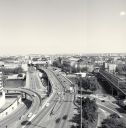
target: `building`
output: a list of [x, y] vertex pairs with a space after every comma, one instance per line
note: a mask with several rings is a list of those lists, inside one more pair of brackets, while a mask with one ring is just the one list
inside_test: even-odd
[[5, 103], [5, 92], [3, 90], [3, 75], [1, 71], [0, 74], [0, 109]]
[[103, 69], [111, 73], [114, 73], [116, 70], [117, 65], [113, 63], [104, 63], [103, 65]]

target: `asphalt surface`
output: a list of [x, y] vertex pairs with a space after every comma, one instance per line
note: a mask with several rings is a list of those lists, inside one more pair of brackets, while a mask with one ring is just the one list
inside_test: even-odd
[[[32, 104], [28, 111], [26, 105], [21, 105], [18, 109], [4, 119], [0, 121], [0, 128], [13, 128], [11, 127], [18, 128], [70, 128], [71, 126], [69, 122], [72, 117], [73, 113], [73, 109], [74, 103], [73, 103], [75, 96], [75, 94], [71, 93], [69, 90], [71, 86], [72, 86], [70, 81], [64, 77], [61, 73], [56, 71], [52, 71], [51, 69], [42, 68], [46, 73], [49, 79], [52, 86], [52, 92], [50, 96], [43, 101], [42, 102], [43, 92], [42, 85], [38, 76], [38, 73], [34, 68], [29, 70], [29, 84], [28, 88], [19, 88], [7, 89], [13, 91], [18, 91], [22, 92], [27, 93], [28, 97], [32, 99]], [[126, 120], [126, 114], [124, 113], [120, 113], [118, 110], [118, 106], [108, 101], [102, 102], [100, 101], [102, 100], [97, 99], [97, 103], [100, 108], [110, 113], [116, 113]], [[29, 113], [31, 113], [35, 116], [31, 120], [28, 116]], [[23, 124], [25, 125], [21, 125], [22, 122], [27, 122]], [[14, 123], [15, 123], [18, 122], [15, 127]]]
[[22, 115], [23, 113], [24, 115], [27, 110], [27, 107], [23, 104], [24, 105], [20, 105], [20, 107], [13, 112], [11, 112], [13, 113], [8, 116], [4, 118], [0, 121], [0, 128], [12, 128], [13, 127], [13, 123], [19, 120], [19, 119]]
[[[52, 97], [48, 100], [48, 104], [50, 105], [44, 107], [40, 112], [39, 110], [39, 114], [33, 119], [30, 124], [25, 127], [30, 128], [42, 128], [46, 127], [51, 128], [66, 128], [67, 122], [68, 124], [68, 119], [72, 104], [73, 104], [73, 95], [69, 93], [67, 93], [66, 94], [65, 89], [66, 91], [69, 85], [64, 84], [64, 78], [60, 78], [62, 79], [62, 82], [61, 82], [56, 74], [50, 70], [46, 69], [42, 69], [46, 72], [51, 84], [52, 84], [52, 93], [50, 97]], [[50, 122], [45, 126], [44, 122], [48, 120]], [[60, 119], [60, 122], [56, 123], [57, 118], [58, 119]], [[62, 77], [61, 75], [60, 77]]]
[[[0, 127], [2, 128], [6, 127], [4, 128], [12, 128], [12, 125], [10, 124], [14, 124], [14, 122], [19, 122], [18, 124], [16, 125], [19, 126], [20, 126], [20, 122], [23, 122], [21, 121], [27, 120], [27, 115], [28, 113], [33, 112], [31, 113], [36, 114], [38, 109], [39, 109], [41, 101], [39, 100], [41, 100], [39, 96], [35, 94], [32, 90], [23, 88], [3, 88], [6, 90], [12, 91], [16, 91], [25, 93], [31, 97], [33, 103], [32, 104], [29, 110], [27, 109], [26, 105], [23, 104], [13, 112], [11, 112], [13, 113], [4, 118], [0, 121]], [[19, 121], [19, 119], [20, 119], [23, 114], [23, 119], [22, 119]], [[27, 110], [27, 113], [26, 112]]]

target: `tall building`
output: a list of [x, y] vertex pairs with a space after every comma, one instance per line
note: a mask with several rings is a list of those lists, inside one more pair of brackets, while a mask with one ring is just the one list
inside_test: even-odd
[[4, 73], [0, 72], [0, 109], [5, 103], [5, 93], [3, 89], [3, 74]]

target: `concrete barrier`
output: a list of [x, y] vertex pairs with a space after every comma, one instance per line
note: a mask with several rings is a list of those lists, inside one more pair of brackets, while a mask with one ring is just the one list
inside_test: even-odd
[[18, 108], [18, 105], [22, 103], [22, 99], [20, 95], [12, 104], [9, 105], [11, 106], [9, 106], [4, 110], [1, 112], [0, 113], [0, 119], [1, 119], [12, 113], [14, 110]]
[[2, 95], [0, 97], [0, 109], [5, 103], [5, 93], [2, 89]]

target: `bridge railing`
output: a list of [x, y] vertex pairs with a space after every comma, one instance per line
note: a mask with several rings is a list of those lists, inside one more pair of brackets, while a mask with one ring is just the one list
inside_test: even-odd
[[117, 77], [116, 76], [105, 71], [102, 71], [102, 69], [99, 73], [110, 82], [117, 88], [122, 92], [125, 94], [126, 94], [126, 82]]

